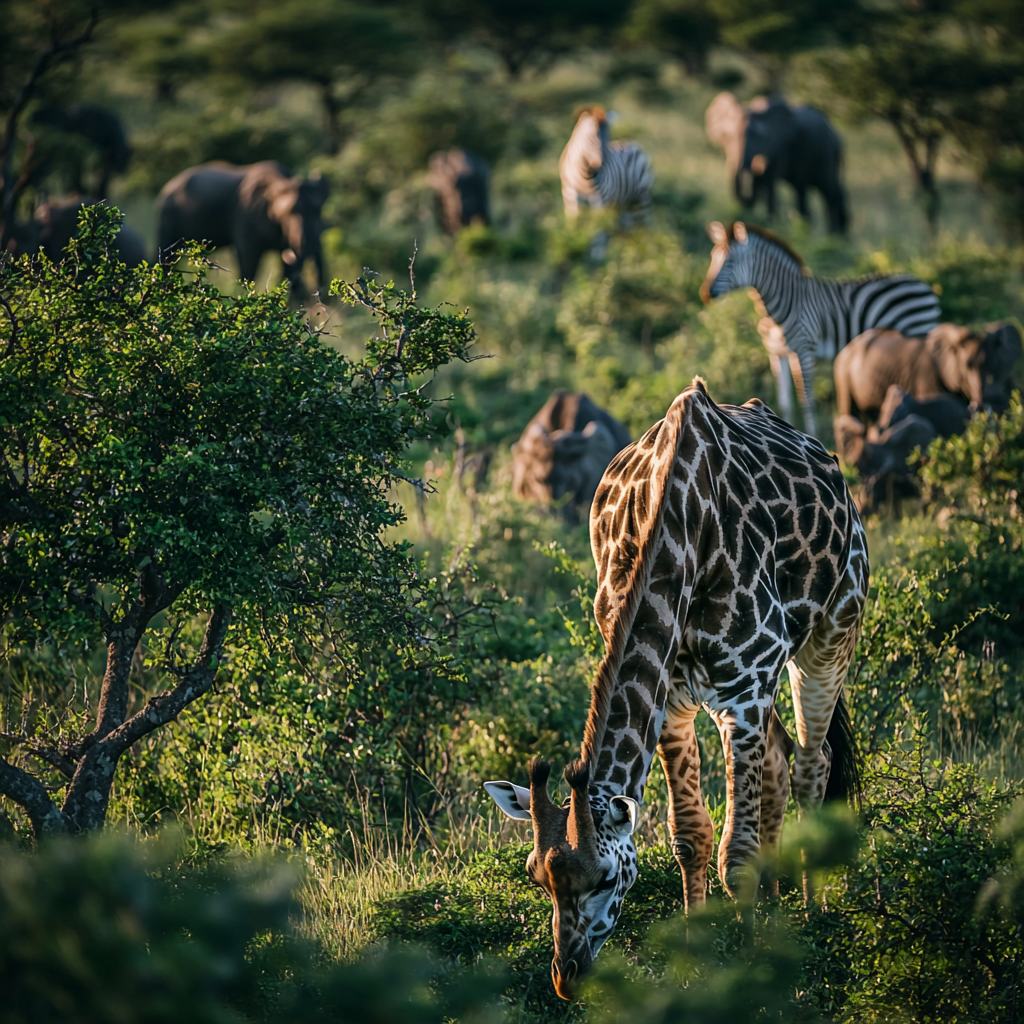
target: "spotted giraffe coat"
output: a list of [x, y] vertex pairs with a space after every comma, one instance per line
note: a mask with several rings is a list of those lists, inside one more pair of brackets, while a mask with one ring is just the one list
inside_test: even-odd
[[[719, 727], [727, 768], [727, 812], [718, 855], [719, 873], [731, 893], [741, 864], [779, 836], [790, 789], [789, 756], [793, 754], [793, 785], [802, 808], [822, 800], [830, 770], [829, 730], [853, 654], [867, 588], [868, 562], [863, 529], [836, 460], [815, 439], [796, 430], [755, 399], [740, 407], [715, 405], [697, 378], [656, 425], [611, 461], [595, 497], [591, 514], [591, 541], [598, 574], [595, 615], [608, 650], [595, 679], [580, 761], [566, 772], [573, 791], [569, 808], [555, 808], [546, 795], [547, 770], [532, 766], [530, 792], [506, 783], [489, 783], [492, 795], [512, 817], [532, 816], [535, 842], [527, 872], [552, 895], [555, 948], [552, 972], [556, 990], [568, 997], [614, 926], [638, 870], [631, 833], [655, 752], [661, 755], [669, 786], [669, 826], [689, 908], [703, 901], [714, 835], [700, 792], [700, 761], [693, 720], [703, 705]], [[792, 741], [774, 710], [782, 667], [789, 665], [797, 734]]]

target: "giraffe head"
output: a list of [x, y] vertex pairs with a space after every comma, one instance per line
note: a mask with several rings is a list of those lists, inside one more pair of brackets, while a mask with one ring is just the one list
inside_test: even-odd
[[534, 759], [529, 766], [530, 790], [505, 782], [486, 782], [487, 792], [510, 818], [533, 822], [534, 846], [527, 860], [528, 879], [548, 892], [553, 905], [554, 956], [551, 969], [555, 991], [564, 999], [574, 999], [581, 979], [588, 972], [598, 951], [612, 932], [620, 914], [623, 898], [637, 878], [637, 858], [632, 836], [638, 821], [639, 803], [624, 795], [606, 796], [590, 786], [589, 765], [578, 761], [566, 768], [564, 775], [572, 790], [569, 800], [560, 807], [551, 802], [546, 785], [551, 771], [549, 763]]

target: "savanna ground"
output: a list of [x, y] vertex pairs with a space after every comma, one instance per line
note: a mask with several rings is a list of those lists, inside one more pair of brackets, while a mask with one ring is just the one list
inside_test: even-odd
[[[477, 331], [476, 361], [444, 367], [433, 385], [432, 431], [413, 447], [408, 474], [433, 483], [425, 497], [403, 483], [392, 494], [407, 516], [389, 535], [410, 542], [424, 577], [437, 580], [432, 613], [446, 671], [433, 675], [368, 651], [344, 665], [323, 654], [267, 678], [228, 657], [212, 695], [126, 755], [116, 780], [110, 820], [131, 835], [165, 835], [144, 857], [124, 845], [96, 843], [73, 875], [116, 905], [160, 878], [178, 893], [146, 939], [164, 952], [167, 1013], [202, 999], [177, 980], [217, 953], [235, 974], [220, 1011], [249, 1019], [287, 1019], [305, 1005], [315, 1020], [461, 1019], [734, 1021], [779, 1015], [802, 1020], [1018, 1020], [1024, 980], [1024, 945], [1014, 912], [1021, 832], [1004, 823], [1024, 785], [1021, 694], [1024, 687], [1024, 526], [1019, 495], [1024, 476], [1024, 415], [1018, 400], [1000, 423], [981, 416], [965, 439], [935, 445], [924, 463], [924, 498], [869, 519], [873, 589], [848, 693], [866, 770], [861, 811], [787, 823], [780, 899], [725, 905], [713, 874], [711, 910], [688, 925], [681, 920], [681, 883], [666, 841], [664, 780], [655, 766], [639, 838], [641, 874], [585, 1004], [560, 1004], [550, 989], [548, 902], [525, 882], [526, 833], [501, 821], [480, 787], [486, 779], [524, 780], [525, 762], [536, 753], [563, 763], [575, 755], [600, 646], [588, 605], [594, 576], [586, 530], [510, 497], [510, 445], [554, 387], [586, 391], [639, 437], [697, 373], [719, 403], [775, 398], [750, 299], [738, 293], [705, 309], [697, 295], [710, 251], [703, 224], [737, 217], [720, 154], [704, 138], [703, 112], [716, 89], [655, 58], [577, 57], [512, 83], [473, 50], [415, 77], [405, 90], [351, 123], [340, 155], [308, 160], [332, 180], [325, 240], [330, 276], [352, 280], [367, 266], [405, 287], [411, 255], [420, 303], [467, 309]], [[946, 319], [968, 324], [1024, 316], [1024, 251], [1002, 236], [997, 210], [950, 148], [940, 162], [941, 230], [930, 238], [901, 150], [886, 124], [842, 125], [852, 220], [850, 238], [839, 241], [796, 221], [787, 192], [777, 227], [822, 276], [909, 269], [940, 287]], [[138, 155], [112, 198], [153, 247], [153, 194], [178, 168], [219, 154], [195, 127], [236, 123], [299, 154], [319, 129], [314, 96], [284, 86], [233, 111], [186, 87], [170, 111], [142, 99], [130, 76], [105, 73], [91, 96], [121, 110]], [[641, 141], [658, 174], [651, 226], [614, 234], [604, 263], [586, 257], [598, 215], [565, 225], [556, 164], [578, 104], [597, 101], [621, 113], [612, 134]], [[104, 666], [95, 653], [39, 649], [8, 658], [0, 676], [5, 731], [62, 697], [72, 717], [86, 713]], [[443, 124], [493, 161], [493, 227], [471, 227], [453, 241], [438, 232], [423, 168]], [[5, 852], [8, 908], [38, 889], [42, 920], [79, 935], [83, 991], [109, 967], [89, 958], [117, 929], [103, 910], [59, 898], [59, 851], [28, 864]], [[355, 354], [374, 325], [358, 311], [332, 304], [312, 314], [340, 350]], [[717, 826], [723, 821], [723, 763], [713, 726], [701, 730], [708, 808]], [[823, 442], [830, 445], [831, 376], [823, 364], [817, 384]], [[165, 683], [140, 661], [132, 677], [134, 704]], [[794, 66], [788, 96], [814, 100], [814, 76]], [[231, 253], [217, 254], [213, 281], [232, 291]], [[799, 848], [808, 856], [816, 897], [804, 908]], [[17, 843], [28, 843], [25, 819], [5, 800]], [[742, 65], [741, 99], [757, 91], [757, 75]], [[494, 453], [486, 479], [476, 479], [472, 458]], [[43, 927], [37, 935], [41, 964], [52, 953]], [[280, 277], [269, 257], [258, 288]]]

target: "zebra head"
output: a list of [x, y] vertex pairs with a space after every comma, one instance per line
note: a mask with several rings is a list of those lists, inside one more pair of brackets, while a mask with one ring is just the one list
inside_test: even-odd
[[751, 285], [753, 245], [745, 225], [737, 221], [727, 229], [721, 222], [713, 221], [707, 225], [708, 234], [714, 244], [709, 269], [700, 290], [701, 299], [706, 303], [733, 290]]

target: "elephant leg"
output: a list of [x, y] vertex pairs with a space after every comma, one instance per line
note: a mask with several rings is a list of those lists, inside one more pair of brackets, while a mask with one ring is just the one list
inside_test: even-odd
[[670, 708], [661, 732], [658, 749], [667, 780], [669, 801], [668, 822], [673, 852], [682, 872], [686, 912], [705, 904], [707, 873], [714, 842], [714, 829], [702, 798], [700, 776], [700, 755], [694, 724], [698, 706], [687, 706], [680, 708]]
[[797, 206], [800, 216], [806, 221], [810, 219], [808, 203], [808, 191], [806, 187], [802, 186], [796, 188]]
[[267, 249], [243, 238], [236, 241], [236, 249], [239, 268], [239, 275], [242, 279], [254, 282], [261, 258]]

